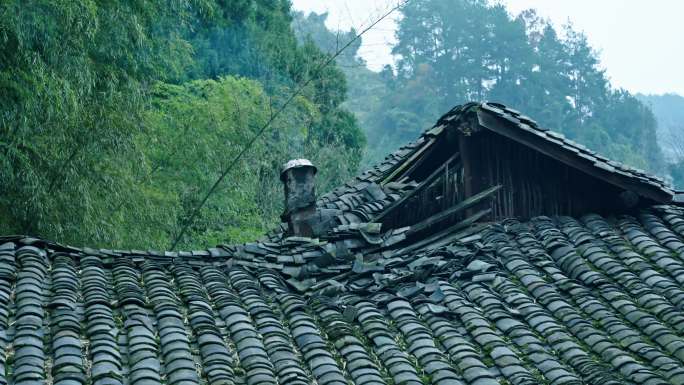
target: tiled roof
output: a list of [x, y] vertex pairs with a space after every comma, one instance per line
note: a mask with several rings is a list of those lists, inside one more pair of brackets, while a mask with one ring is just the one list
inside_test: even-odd
[[274, 383], [365, 384], [400, 383], [475, 384], [600, 384], [684, 384], [684, 213], [679, 207], [655, 207], [635, 217], [539, 217], [523, 224], [511, 219], [405, 252], [406, 247], [365, 255], [375, 244], [360, 240], [362, 254], [350, 264], [308, 269], [299, 289], [288, 284], [277, 262], [335, 260], [335, 251], [324, 241], [296, 239], [288, 247], [260, 244], [168, 255], [138, 251], [76, 250], [34, 239], [6, 238], [0, 252], [0, 340], [6, 371], [0, 383], [33, 384], [49, 379], [56, 384], [263, 384]]
[[[459, 222], [428, 234], [415, 231], [418, 226], [384, 229], [372, 220], [412, 192], [417, 183], [401, 177], [401, 166], [424, 151], [443, 129], [439, 123], [414, 143], [403, 148], [370, 171], [319, 199], [318, 207], [337, 216], [336, 226], [319, 238], [287, 237], [279, 230], [258, 242], [183, 252], [78, 248], [24, 236], [0, 237], [0, 351], [0, 384], [124, 385], [259, 384], [438, 384], [442, 385], [553, 384], [684, 384], [684, 209], [667, 204], [607, 217], [591, 214], [578, 217], [537, 217], [523, 223], [511, 218], [493, 223], [474, 223], [480, 214], [471, 212]], [[455, 208], [464, 210], [489, 197], [493, 189], [459, 202]]]

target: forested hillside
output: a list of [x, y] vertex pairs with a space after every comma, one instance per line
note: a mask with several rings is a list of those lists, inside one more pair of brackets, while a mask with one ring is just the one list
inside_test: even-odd
[[[613, 88], [599, 65], [597, 53], [589, 45], [586, 37], [569, 26], [559, 31], [531, 10], [513, 18], [504, 6], [481, 0], [425, 0], [408, 2], [402, 9], [397, 34], [398, 42], [393, 48], [396, 64], [393, 68], [388, 67], [379, 74], [369, 71], [360, 59], [347, 56], [340, 61], [349, 81], [350, 99], [347, 105], [357, 116], [368, 137], [366, 162], [372, 162], [411, 139], [456, 104], [472, 100], [498, 101], [517, 109], [532, 117], [540, 123], [608, 156], [638, 167], [664, 175], [666, 170], [656, 138], [656, 121], [652, 111], [627, 91]], [[308, 35], [325, 50], [333, 47], [340, 34], [324, 29], [325, 15], [296, 15], [294, 26], [300, 37]]]
[[365, 140], [352, 113], [341, 107], [346, 95], [345, 77], [334, 65], [320, 69], [327, 56], [313, 44], [298, 44], [291, 27], [290, 5], [288, 0], [190, 1], [181, 0], [96, 2], [85, 0], [54, 2], [9, 0], [0, 4], [0, 168], [0, 234], [21, 233], [41, 236], [63, 242], [94, 246], [168, 248], [207, 191], [235, 156], [303, 81], [314, 79], [230, 173], [202, 209], [179, 246], [183, 248], [256, 238], [278, 221], [282, 193], [277, 177], [280, 164], [292, 156], [308, 156], [321, 166], [322, 188], [342, 182], [356, 169]]
[[676, 94], [650, 95], [637, 94], [638, 98], [653, 110], [658, 122], [658, 138], [669, 168], [670, 173], [673, 178], [675, 184], [679, 189], [684, 189], [684, 97]]
[[[289, 0], [181, 0], [96, 2], [87, 0], [56, 2], [8, 0], [0, 3], [0, 234], [25, 233], [76, 245], [166, 249], [180, 236], [179, 249], [255, 239], [279, 221], [282, 193], [278, 178], [280, 164], [291, 157], [306, 156], [320, 168], [318, 189], [323, 192], [347, 180], [363, 162], [367, 165], [412, 139], [454, 105], [469, 100], [497, 100], [525, 112], [543, 124], [605, 154], [641, 168], [675, 175], [679, 167], [666, 168], [656, 138], [653, 112], [630, 93], [612, 88], [585, 36], [569, 27], [560, 32], [531, 11], [513, 19], [504, 7], [481, 0], [413, 0], [402, 8], [395, 50], [396, 65], [377, 73], [369, 70], [357, 54], [360, 42], [355, 42], [331, 66], [321, 66], [331, 54], [353, 38], [357, 31], [331, 32], [325, 26], [325, 15], [293, 14]], [[301, 84], [308, 85], [271, 124], [267, 124]], [[233, 168], [232, 161], [266, 125], [266, 130]], [[226, 178], [203, 205], [203, 200], [213, 184], [227, 171]], [[181, 228], [190, 229], [180, 238]]]
[[650, 95], [636, 94], [637, 98], [652, 109], [658, 121], [658, 138], [667, 160], [672, 162], [684, 159], [684, 97], [676, 94]]

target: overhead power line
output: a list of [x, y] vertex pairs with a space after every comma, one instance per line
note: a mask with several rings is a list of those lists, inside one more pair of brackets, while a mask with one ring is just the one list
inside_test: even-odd
[[[181, 230], [171, 244], [170, 250], [173, 251], [197, 216], [202, 208], [209, 198], [216, 190], [225, 178], [249, 149], [251, 148], [256, 141], [271, 125], [275, 120], [287, 107], [315, 78], [310, 76], [307, 80], [300, 84], [290, 96], [286, 100], [270, 117], [259, 129], [256, 133], [220, 174], [216, 180], [200, 202], [193, 210], [190, 216], [183, 226]], [[332, 62], [346, 49], [376, 25], [395, 11], [405, 4], [408, 0], [398, 3], [367, 27], [357, 34], [348, 42], [327, 59], [316, 67], [313, 73], [317, 73]]]

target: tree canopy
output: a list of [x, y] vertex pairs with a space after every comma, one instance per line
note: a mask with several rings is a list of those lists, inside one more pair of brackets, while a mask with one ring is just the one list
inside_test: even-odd
[[658, 126], [658, 141], [665, 156], [668, 168], [673, 180], [674, 185], [684, 191], [684, 97], [680, 95], [670, 93], [659, 95], [650, 95], [636, 94], [637, 98], [652, 109], [657, 118]]
[[231, 156], [241, 149], [258, 126], [306, 79], [314, 78], [307, 88], [233, 172], [222, 190], [213, 196], [181, 247], [241, 240], [262, 232], [277, 223], [280, 200], [261, 187], [287, 158], [295, 154], [312, 154], [342, 147], [345, 151], [329, 151], [344, 170], [327, 176], [337, 184], [357, 166], [365, 139], [353, 115], [342, 107], [346, 94], [345, 76], [334, 66], [319, 67], [329, 57], [313, 44], [298, 44], [292, 29], [289, 0], [192, 1], [183, 0], [102, 2], [89, 0], [57, 2], [9, 0], [0, 4], [0, 163], [0, 232], [38, 235], [64, 242], [115, 247], [168, 247], [192, 209]]
[[[0, 6], [0, 232], [30, 234], [78, 245], [167, 248], [185, 225], [189, 229], [178, 246], [186, 248], [253, 239], [278, 223], [282, 198], [277, 174], [281, 163], [292, 157], [307, 156], [319, 166], [319, 190], [325, 191], [349, 178], [364, 161], [366, 165], [415, 137], [451, 107], [469, 100], [497, 100], [527, 113], [542, 124], [618, 160], [653, 171], [677, 175], [678, 167], [666, 168], [656, 138], [656, 120], [649, 107], [629, 93], [611, 86], [585, 36], [568, 26], [560, 31], [530, 10], [514, 18], [504, 7], [484, 0], [412, 0], [402, 8], [394, 53], [397, 63], [376, 74], [358, 57], [359, 41], [355, 42], [330, 66], [320, 66], [356, 35], [356, 31], [332, 32], [325, 27], [326, 15], [292, 13], [289, 0], [252, 0], [68, 1], [6, 0]], [[226, 167], [301, 84], [311, 81], [232, 170]], [[224, 182], [191, 223], [189, 218], [218, 176], [229, 170]]]
[[[513, 17], [503, 5], [484, 0], [422, 0], [408, 2], [402, 7], [396, 34], [397, 42], [392, 51], [397, 64], [385, 68], [381, 73], [371, 74], [359, 59], [352, 65], [342, 66], [349, 80], [350, 95], [355, 95], [347, 104], [358, 116], [368, 138], [367, 163], [380, 159], [388, 152], [411, 140], [453, 106], [464, 102], [486, 100], [500, 102], [524, 112], [543, 125], [606, 155], [634, 166], [663, 174], [665, 170], [662, 155], [656, 139], [656, 121], [651, 110], [627, 91], [613, 88], [600, 64], [597, 53], [589, 44], [585, 35], [576, 31], [570, 24], [559, 30], [530, 10]], [[332, 45], [339, 33], [324, 32], [325, 15], [314, 16], [296, 18], [295, 29], [310, 33], [323, 49]]]

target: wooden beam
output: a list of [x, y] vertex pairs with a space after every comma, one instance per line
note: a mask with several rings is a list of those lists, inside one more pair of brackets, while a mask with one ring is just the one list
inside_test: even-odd
[[426, 143], [419, 149], [408, 159], [398, 165], [396, 169], [391, 172], [390, 175], [385, 178], [380, 184], [383, 185], [391, 181], [404, 170], [408, 167], [422, 154], [434, 144], [435, 139], [434, 137], [429, 139], [427, 143]]
[[468, 208], [495, 194], [502, 186], [498, 185], [490, 188], [470, 197], [446, 210], [430, 217], [416, 224], [410, 226], [410, 228], [407, 232], [407, 237], [415, 233], [423, 230], [442, 221], [452, 215], [458, 212]]
[[427, 159], [431, 158], [431, 154], [436, 150], [437, 145], [432, 145], [428, 150], [424, 152], [424, 154], [415, 160], [407, 169], [403, 171], [403, 175], [412, 179], [416, 179], [412, 175]]
[[470, 152], [468, 145], [468, 137], [462, 134], [458, 135], [459, 149], [463, 166], [464, 178], [464, 193], [466, 197], [472, 196], [472, 162]]
[[[479, 220], [490, 214], [491, 210], [489, 208], [478, 212], [467, 218], [445, 229], [434, 235], [412, 244], [395, 252], [395, 255], [401, 255], [421, 249], [428, 246], [436, 248], [456, 241], [462, 237], [464, 232], [456, 232], [474, 224]], [[477, 228], [479, 231], [485, 228], [489, 225], [485, 223], [480, 223]], [[468, 236], [473, 232], [467, 232]], [[406, 242], [402, 240], [402, 244]]]
[[452, 161], [458, 157], [459, 153], [453, 155], [415, 188], [389, 206], [374, 218], [373, 218], [372, 222], [378, 222], [382, 219], [388, 214], [403, 203], [409, 198], [413, 196], [436, 179]]

